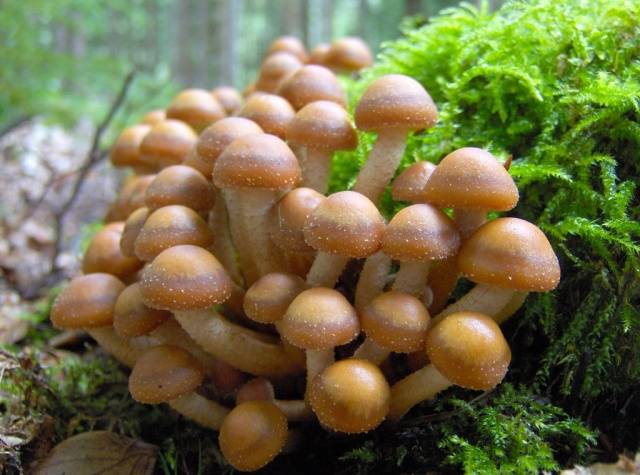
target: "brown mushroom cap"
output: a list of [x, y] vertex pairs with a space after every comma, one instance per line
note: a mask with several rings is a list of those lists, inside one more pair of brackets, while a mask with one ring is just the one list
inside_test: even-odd
[[155, 124], [143, 140], [140, 146], [140, 159], [143, 164], [160, 168], [181, 163], [195, 144], [197, 140], [197, 135], [191, 127], [182, 121], [169, 119]]
[[400, 128], [410, 130], [418, 130], [432, 127], [436, 123], [438, 116], [437, 109], [430, 96], [421, 84], [407, 76], [394, 74], [382, 76], [371, 84], [364, 93], [355, 110], [355, 121], [358, 129], [375, 131], [390, 128]]
[[138, 283], [134, 283], [122, 291], [118, 297], [114, 308], [113, 325], [117, 334], [124, 338], [131, 338], [147, 334], [171, 317], [171, 313], [161, 310], [153, 309], [145, 305], [140, 292]]
[[129, 257], [135, 257], [135, 242], [149, 214], [148, 208], [143, 207], [136, 210], [130, 214], [125, 223], [120, 239], [120, 249], [123, 255]]
[[182, 205], [199, 212], [206, 212], [213, 206], [213, 194], [206, 178], [198, 171], [190, 167], [182, 165], [174, 165], [161, 170], [156, 176], [147, 189], [145, 195], [145, 203], [150, 211], [169, 205]]
[[356, 148], [358, 141], [355, 130], [350, 121], [348, 113], [343, 107], [334, 102], [328, 101], [316, 101], [306, 105], [296, 113], [287, 130], [287, 141], [291, 144], [332, 151], [339, 150], [350, 150]]
[[372, 339], [378, 345], [391, 351], [406, 353], [417, 351], [424, 348], [425, 340], [430, 321], [430, 314], [419, 299], [407, 293], [395, 291], [391, 291], [380, 294], [369, 303], [363, 310], [361, 315], [362, 327], [368, 338]]
[[143, 264], [138, 258], [125, 256], [121, 251], [120, 244], [122, 234], [121, 230], [125, 223], [118, 222], [118, 228], [106, 227], [98, 232], [91, 241], [85, 253], [82, 263], [82, 270], [84, 274], [97, 273], [106, 273], [111, 274], [121, 279], [125, 279], [139, 270]]
[[285, 138], [287, 127], [295, 115], [295, 112], [291, 105], [282, 97], [266, 93], [256, 94], [250, 96], [240, 111], [239, 116], [252, 120], [260, 126], [266, 133], [275, 135], [283, 139]]
[[165, 110], [161, 109], [157, 109], [149, 112], [144, 115], [141, 121], [143, 124], [147, 124], [152, 126], [167, 119]]
[[272, 383], [267, 379], [263, 377], [256, 377], [248, 381], [239, 388], [236, 395], [236, 404], [238, 405], [244, 402], [260, 400], [267, 401], [273, 401], [275, 398], [275, 392]]
[[222, 106], [214, 96], [208, 91], [200, 89], [188, 89], [179, 93], [171, 103], [166, 112], [167, 118], [180, 120], [188, 124], [198, 131], [203, 129], [210, 124], [226, 116], [226, 112]]
[[314, 250], [306, 242], [304, 238], [303, 228], [310, 214], [326, 197], [313, 189], [301, 187], [291, 190], [282, 197], [272, 211], [272, 216], [271, 225], [269, 231], [271, 238], [275, 245], [281, 249], [294, 252], [309, 252]]
[[455, 254], [458, 250], [460, 245], [460, 238], [457, 228], [451, 219], [440, 210], [428, 204], [416, 204], [407, 207], [398, 212], [387, 225], [383, 242], [383, 252], [393, 259], [401, 261], [423, 261], [443, 259]]
[[234, 88], [230, 86], [220, 86], [213, 89], [211, 93], [218, 101], [222, 105], [225, 110], [227, 114], [231, 114], [238, 110], [241, 106], [243, 101], [240, 93]]
[[326, 349], [345, 344], [356, 338], [360, 330], [358, 316], [355, 309], [340, 292], [329, 288], [316, 287], [302, 292], [291, 302], [280, 324], [279, 330], [284, 338], [295, 346], [305, 349]]
[[220, 188], [247, 188], [280, 189], [294, 186], [300, 181], [301, 173], [296, 157], [286, 143], [274, 135], [262, 134], [253, 134], [240, 137], [232, 142], [219, 157], [214, 166], [213, 183]]
[[124, 129], [115, 142], [111, 149], [110, 155], [110, 159], [113, 165], [117, 167], [132, 166], [136, 166], [140, 164], [140, 145], [143, 139], [151, 129], [151, 126], [147, 124], [138, 124]]
[[243, 307], [245, 312], [248, 317], [255, 321], [263, 323], [274, 323], [282, 319], [287, 309], [296, 296], [307, 288], [305, 281], [297, 275], [277, 272], [264, 275], [257, 280], [245, 293]]
[[312, 409], [322, 424], [336, 431], [348, 433], [360, 433], [370, 431], [379, 425], [385, 418], [389, 410], [391, 396], [389, 386], [383, 374], [378, 367], [368, 361], [355, 359], [346, 359], [337, 362], [328, 367], [313, 379], [308, 398]]
[[[192, 168], [196, 170], [202, 174], [207, 180], [211, 180], [211, 176], [213, 167], [213, 164], [203, 160], [200, 156], [197, 151], [197, 144], [196, 147], [192, 148], [182, 163], [182, 165]], [[221, 121], [215, 122], [217, 123]]]
[[559, 284], [560, 270], [558, 259], [545, 235], [537, 226], [522, 219], [506, 217], [494, 220], [480, 227], [463, 245], [458, 256], [458, 267], [464, 276], [477, 283], [488, 284], [520, 291], [533, 291], [544, 292], [552, 290]]
[[154, 175], [141, 175], [133, 177], [127, 181], [120, 192], [116, 201], [110, 213], [110, 221], [124, 220], [134, 211], [145, 206], [144, 200], [147, 188], [156, 176]]
[[278, 92], [281, 96], [288, 100], [295, 110], [300, 110], [306, 105], [314, 101], [325, 100], [337, 103], [346, 108], [346, 95], [344, 90], [331, 70], [322, 66], [316, 65], [306, 65], [293, 74], [285, 81], [281, 85]]
[[163, 207], [151, 213], [147, 219], [135, 242], [135, 254], [142, 260], [148, 262], [154, 259], [159, 253], [171, 247], [183, 244], [189, 244], [201, 247], [206, 247], [213, 243], [213, 235], [206, 222], [194, 211], [184, 206], [178, 205], [172, 205]]
[[373, 64], [373, 56], [368, 46], [361, 38], [355, 37], [346, 37], [334, 41], [331, 45], [325, 61], [327, 66], [339, 71], [352, 72], [359, 71]]
[[307, 55], [305, 47], [298, 38], [291, 36], [281, 36], [272, 41], [267, 51], [267, 55], [269, 55], [278, 52], [287, 52], [297, 57], [302, 63], [306, 63], [307, 59]]
[[436, 165], [427, 161], [419, 161], [406, 168], [394, 181], [392, 185], [392, 198], [396, 201], [405, 201], [415, 203], [425, 202], [424, 195], [424, 191], [426, 184], [434, 170], [436, 169]]
[[271, 93], [275, 93], [281, 80], [301, 68], [303, 64], [298, 58], [290, 53], [281, 51], [271, 54], [265, 58], [261, 66], [258, 79], [256, 82], [256, 89], [260, 91]]
[[204, 377], [203, 370], [197, 360], [186, 350], [172, 345], [161, 345], [146, 350], [136, 361], [129, 378], [129, 390], [133, 398], [137, 401], [150, 404], [157, 404], [170, 401], [193, 391], [202, 384]]
[[287, 439], [288, 431], [288, 424], [285, 415], [279, 408], [269, 401], [247, 401], [236, 406], [225, 418], [220, 429], [219, 438], [220, 449], [227, 462], [239, 471], [255, 471], [266, 465], [281, 452]]
[[168, 310], [188, 310], [205, 309], [214, 305], [222, 303], [231, 295], [233, 284], [223, 267], [213, 255], [205, 249], [191, 245], [180, 245], [168, 249], [162, 252], [143, 270], [140, 282], [140, 289], [145, 304], [153, 308]]
[[331, 46], [327, 43], [320, 43], [313, 48], [310, 53], [309, 57], [308, 64], [313, 64], [322, 65], [326, 66], [326, 60]]
[[50, 317], [54, 327], [67, 329], [86, 328], [91, 328], [111, 325], [113, 320], [113, 312], [118, 296], [126, 286], [114, 276], [103, 273], [95, 273], [80, 276], [73, 279], [58, 297], [53, 305]]
[[441, 374], [453, 383], [464, 388], [483, 390], [491, 389], [501, 382], [507, 372], [511, 359], [511, 351], [497, 323], [490, 317], [483, 314], [472, 312], [458, 312], [446, 317], [428, 332], [426, 339], [426, 352], [431, 362]]
[[251, 134], [258, 134], [263, 133], [262, 128], [257, 124], [251, 120], [240, 117], [228, 117], [217, 122], [206, 128], [201, 134], [198, 140], [196, 148], [199, 156], [205, 161], [212, 164], [216, 161], [219, 156], [226, 148], [230, 144], [239, 137]]
[[478, 148], [466, 147], [457, 150], [446, 156], [438, 165], [429, 179], [423, 193], [424, 199], [434, 205], [440, 207], [482, 210], [505, 211], [511, 210], [517, 204], [519, 196], [517, 188], [512, 178], [504, 167], [491, 153]]
[[377, 208], [370, 200], [360, 193], [349, 191], [343, 191], [332, 194], [320, 203], [311, 213], [304, 228], [305, 241], [314, 248], [327, 253], [350, 257], [362, 258], [373, 254], [381, 248], [385, 227], [384, 220]]

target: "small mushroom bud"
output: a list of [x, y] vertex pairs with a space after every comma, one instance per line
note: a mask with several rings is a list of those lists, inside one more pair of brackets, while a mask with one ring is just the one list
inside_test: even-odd
[[228, 115], [232, 115], [238, 111], [242, 105], [242, 97], [236, 89], [230, 86], [220, 86], [213, 89], [211, 93], [223, 107]]
[[111, 149], [110, 156], [110, 160], [115, 167], [121, 167], [132, 166], [137, 172], [144, 168], [140, 161], [140, 145], [143, 139], [151, 129], [151, 126], [146, 124], [140, 124], [127, 128], [121, 133]]
[[286, 417], [280, 409], [272, 403], [267, 401], [249, 401], [236, 406], [225, 418], [220, 429], [219, 438], [220, 449], [227, 462], [237, 470], [245, 472], [258, 470], [273, 460], [283, 449], [287, 440], [288, 432], [288, 425]]
[[287, 101], [281, 97], [273, 94], [262, 93], [252, 95], [246, 102], [240, 111], [239, 116], [252, 120], [257, 124], [268, 134], [274, 135], [284, 140], [287, 128], [289, 124], [295, 115], [295, 111]]
[[133, 398], [137, 401], [149, 404], [157, 404], [165, 402], [182, 414], [203, 426], [218, 430], [230, 410], [194, 392], [202, 384], [204, 377], [203, 369], [198, 362], [188, 351], [173, 345], [161, 345], [149, 349], [143, 352], [134, 365], [129, 378], [129, 390]]
[[346, 95], [344, 90], [333, 73], [328, 69], [322, 66], [314, 65], [306, 65], [292, 75], [280, 85], [278, 93], [288, 101], [295, 110], [299, 110], [311, 102], [323, 100], [334, 102], [346, 108]]
[[314, 378], [311, 387], [308, 398], [310, 404], [321, 424], [335, 431], [349, 433], [360, 433], [372, 430], [382, 423], [388, 413], [391, 399], [389, 386], [384, 376], [378, 367], [367, 361], [355, 359], [346, 359], [337, 362], [328, 367]]
[[323, 66], [327, 66], [326, 62], [328, 53], [331, 46], [327, 43], [320, 43], [313, 48], [310, 53], [308, 64], [314, 64]]
[[188, 89], [179, 93], [171, 103], [166, 112], [167, 118], [180, 120], [191, 126], [195, 131], [199, 132], [212, 123], [226, 116], [226, 112], [222, 106], [214, 96], [207, 91], [200, 89]]
[[276, 52], [266, 57], [261, 66], [258, 79], [256, 82], [256, 90], [270, 93], [275, 93], [282, 79], [289, 76], [302, 67], [303, 65], [297, 57], [287, 52]]
[[307, 63], [307, 55], [305, 47], [298, 38], [291, 36], [282, 36], [275, 39], [270, 45], [267, 51], [267, 55], [278, 52], [286, 52], [295, 56], [303, 63]]
[[85, 253], [82, 263], [82, 271], [87, 274], [104, 272], [115, 276], [123, 280], [127, 280], [133, 277], [141, 268], [143, 264], [138, 258], [124, 256], [120, 248], [120, 244], [124, 223], [118, 222], [110, 225], [99, 231], [92, 239]]
[[143, 164], [158, 170], [171, 165], [179, 164], [183, 161], [195, 144], [197, 139], [197, 135], [191, 127], [185, 123], [178, 120], [169, 119], [155, 124], [143, 140], [140, 146], [140, 160]]
[[401, 75], [386, 75], [373, 82], [364, 93], [355, 110], [355, 121], [358, 129], [377, 132], [378, 136], [376, 143], [367, 161], [357, 176], [353, 190], [363, 194], [378, 205], [385, 188], [393, 176], [403, 156], [406, 144], [407, 135], [412, 131], [430, 128], [435, 124], [438, 115], [436, 107], [426, 90], [414, 79]]
[[207, 213], [212, 206], [214, 199], [208, 181], [201, 173], [194, 169], [183, 165], [175, 165], [166, 168], [159, 172], [146, 190], [145, 197], [145, 203], [148, 209], [152, 212], [162, 207], [170, 205], [183, 205], [199, 213]]
[[400, 418], [417, 403], [433, 398], [441, 391], [454, 384], [465, 388], [479, 390], [490, 390], [501, 382], [506, 374], [511, 358], [511, 351], [498, 325], [489, 317], [481, 313], [469, 312], [459, 312], [448, 316], [428, 332], [426, 340], [426, 351], [431, 364], [411, 374], [395, 384], [391, 389], [392, 399], [389, 417], [396, 420]]
[[157, 109], [149, 112], [144, 115], [141, 122], [152, 126], [167, 119], [165, 110], [161, 109]]
[[368, 46], [361, 38], [355, 37], [346, 37], [334, 41], [331, 45], [325, 60], [326, 66], [336, 71], [344, 73], [350, 73], [357, 72], [372, 65], [373, 63], [373, 56]]

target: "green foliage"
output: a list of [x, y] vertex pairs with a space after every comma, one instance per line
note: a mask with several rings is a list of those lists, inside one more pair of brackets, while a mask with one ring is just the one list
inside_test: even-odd
[[[551, 295], [531, 296], [525, 315], [514, 337], [528, 357], [514, 362], [524, 382], [535, 376], [537, 388], [582, 401], [584, 413], [597, 409], [598, 402], [629, 391], [640, 378], [640, 212], [636, 184], [640, 171], [640, 50], [640, 4], [632, 0], [570, 0], [562, 2], [543, 0], [535, 2], [511, 1], [495, 14], [469, 5], [447, 10], [422, 27], [405, 31], [405, 37], [385, 45], [375, 66], [359, 81], [348, 85], [353, 105], [371, 80], [388, 73], [402, 73], [418, 79], [429, 91], [440, 109], [440, 121], [432, 130], [411, 137], [402, 167], [420, 159], [437, 162], [448, 153], [463, 146], [484, 147], [499, 156], [514, 155], [511, 171], [520, 189], [521, 201], [514, 214], [537, 223], [545, 231], [559, 255], [563, 272], [561, 286]], [[333, 189], [348, 185], [352, 164], [364, 161], [365, 146], [354, 153], [339, 155]]]

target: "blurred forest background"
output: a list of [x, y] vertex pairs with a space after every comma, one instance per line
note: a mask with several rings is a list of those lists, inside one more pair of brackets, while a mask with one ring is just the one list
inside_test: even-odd
[[[435, 14], [443, 8], [456, 4], [457, 0], [102, 0], [3, 0], [0, 4], [0, 129], [27, 116], [43, 115], [63, 123], [72, 124], [81, 116], [96, 120], [105, 112], [127, 72], [135, 68], [138, 73], [128, 104], [130, 112], [141, 113], [154, 107], [166, 104], [179, 88], [191, 86], [210, 88], [224, 83], [241, 89], [253, 79], [268, 43], [278, 35], [289, 34], [299, 37], [309, 46], [348, 35], [356, 35], [366, 39], [375, 54], [381, 42], [399, 37], [402, 19], [411, 16], [418, 22]], [[494, 0], [488, 6], [496, 8], [502, 1]]]

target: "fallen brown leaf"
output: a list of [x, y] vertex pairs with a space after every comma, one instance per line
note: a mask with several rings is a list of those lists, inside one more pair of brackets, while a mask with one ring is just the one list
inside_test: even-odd
[[35, 467], [34, 475], [61, 475], [65, 474], [84, 475], [143, 475], [152, 473], [156, 461], [157, 447], [153, 445], [105, 431], [94, 431], [77, 435], [65, 440], [52, 449], [47, 457]]

